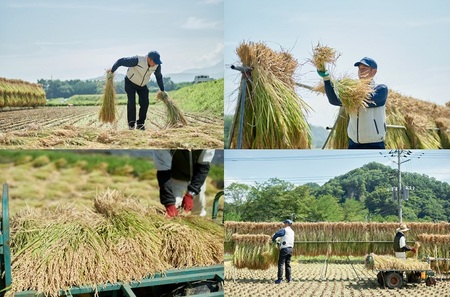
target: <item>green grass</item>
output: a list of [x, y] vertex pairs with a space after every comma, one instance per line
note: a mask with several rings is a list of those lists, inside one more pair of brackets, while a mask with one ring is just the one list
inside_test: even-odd
[[[177, 105], [185, 112], [209, 112], [215, 115], [224, 115], [224, 79], [220, 79], [218, 80], [196, 84], [189, 84], [175, 91], [168, 92], [170, 98], [174, 99]], [[75, 95], [65, 100], [61, 98], [52, 99], [47, 102], [46, 106], [66, 106], [70, 104], [81, 106], [100, 105], [101, 94], [89, 94], [87, 95]], [[118, 105], [127, 105], [127, 98], [126, 94], [117, 94]], [[149, 97], [150, 105], [157, 104], [156, 92], [150, 92]]]
[[[85, 152], [81, 151], [27, 150], [5, 150], [0, 153], [0, 184], [8, 183], [10, 187], [10, 213], [13, 215], [26, 206], [37, 207], [51, 207], [59, 204], [74, 203], [78, 206], [91, 207], [94, 196], [109, 188], [118, 190], [127, 196], [131, 195], [141, 201], [161, 208], [159, 197], [159, 189], [152, 157], [143, 158], [118, 155], [108, 155], [93, 151]], [[216, 179], [221, 180], [223, 186], [223, 166], [212, 165], [206, 186], [208, 213], [211, 214], [212, 200], [218, 191]]]
[[218, 80], [190, 85], [169, 93], [169, 97], [173, 98], [181, 109], [184, 111], [195, 112], [209, 112], [215, 115], [224, 115], [224, 79], [220, 79]]
[[[74, 95], [69, 98], [66, 101], [62, 98], [58, 98], [49, 100], [46, 105], [49, 106], [66, 106], [70, 104], [81, 106], [85, 106], [100, 105], [100, 102], [102, 94], [88, 94], [84, 95]], [[117, 94], [116, 97], [118, 101], [118, 104], [121, 105], [127, 104], [127, 98], [126, 94]]]
[[125, 156], [112, 156], [99, 153], [97, 154], [91, 154], [73, 153], [69, 151], [38, 151], [28, 150], [26, 151], [2, 151], [0, 158], [0, 163], [16, 162], [16, 160], [20, 160], [20, 163], [27, 159], [35, 168], [38, 164], [42, 166], [46, 165], [50, 162], [57, 164], [62, 163], [61, 159], [65, 159], [65, 163], [64, 167], [79, 167], [87, 172], [91, 172], [95, 169], [103, 168], [107, 164], [106, 172], [110, 174], [114, 174], [125, 166], [130, 166], [133, 168], [132, 175], [138, 177], [154, 168], [152, 159], [132, 158]]

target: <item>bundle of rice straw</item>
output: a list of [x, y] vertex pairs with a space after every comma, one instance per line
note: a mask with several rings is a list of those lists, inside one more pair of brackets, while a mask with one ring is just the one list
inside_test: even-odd
[[374, 260], [374, 264], [372, 268], [366, 261], [366, 269], [387, 270], [411, 270], [415, 271], [422, 270], [430, 270], [431, 268], [429, 263], [420, 261], [416, 259], [400, 259], [390, 255], [377, 255], [371, 252], [370, 256], [372, 256]]
[[[207, 220], [195, 221], [196, 228], [190, 218], [180, 218], [176, 220], [167, 220], [162, 213], [116, 191], [108, 190], [97, 195], [94, 202], [95, 210], [84, 209], [83, 211], [70, 206], [63, 206], [57, 209], [25, 210], [14, 217], [11, 221], [12, 234], [11, 241], [13, 284], [8, 294], [29, 290], [35, 290], [48, 296], [59, 296], [59, 291], [81, 286], [96, 287], [110, 283], [138, 281], [171, 268], [182, 267], [202, 266], [223, 263], [223, 229], [212, 221]], [[196, 248], [181, 242], [190, 237], [197, 241]], [[173, 244], [174, 238], [168, 234], [183, 235], [182, 239], [177, 237], [178, 244]], [[194, 243], [189, 239], [188, 244]]]
[[277, 264], [279, 250], [275, 244], [271, 244], [271, 236], [262, 234], [250, 235], [233, 234], [232, 239], [235, 244], [235, 249], [233, 257], [233, 265], [237, 268], [245, 268], [257, 270], [265, 270]]
[[106, 81], [104, 91], [101, 100], [101, 105], [99, 113], [99, 120], [104, 123], [112, 123], [116, 122], [116, 106], [114, 81], [114, 73], [107, 69], [106, 76]]
[[169, 98], [166, 94], [165, 92], [159, 91], [156, 96], [157, 99], [163, 101], [166, 107], [167, 115], [167, 119], [166, 126], [169, 127], [173, 127], [180, 124], [184, 126], [185, 125], [187, 125], [187, 122], [182, 111], [175, 105], [174, 101]]
[[340, 54], [336, 50], [332, 48], [327, 46], [322, 46], [319, 42], [316, 47], [313, 48], [313, 55], [309, 62], [315, 66], [317, 70], [321, 71], [323, 72], [327, 70], [325, 64], [333, 64], [333, 66], [338, 58], [339, 58]]
[[[230, 148], [236, 148], [238, 140], [237, 129], [241, 113], [244, 113], [244, 121], [242, 129], [242, 148], [272, 149], [311, 148], [311, 131], [304, 115], [309, 108], [296, 93], [294, 75], [299, 63], [286, 51], [276, 52], [262, 43], [244, 42], [236, 49], [243, 66], [252, 68], [251, 76], [248, 80], [245, 92], [246, 98], [244, 110], [240, 110], [240, 104], [238, 103], [230, 134]], [[238, 98], [242, 96], [240, 87]]]
[[360, 107], [367, 107], [370, 100], [371, 96], [374, 92], [369, 80], [361, 79], [353, 79], [347, 76], [345, 76], [338, 80], [334, 81], [334, 88], [337, 95], [342, 103], [342, 105], [346, 110], [348, 114], [356, 114]]

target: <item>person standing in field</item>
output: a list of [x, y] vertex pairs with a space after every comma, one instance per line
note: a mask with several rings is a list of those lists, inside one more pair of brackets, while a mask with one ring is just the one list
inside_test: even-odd
[[[354, 64], [358, 69], [358, 75], [359, 79], [368, 79], [374, 91], [371, 95], [370, 100], [367, 107], [361, 106], [356, 114], [350, 114], [349, 125], [348, 123], [347, 132], [349, 139], [349, 149], [385, 149], [386, 125], [386, 119], [385, 106], [388, 94], [388, 89], [386, 85], [382, 84], [376, 85], [373, 79], [377, 72], [377, 63], [371, 58], [365, 57]], [[325, 87], [325, 92], [330, 104], [337, 106], [342, 106], [342, 103], [335, 91], [331, 83], [328, 71], [323, 71], [317, 70], [318, 74], [323, 78]]]
[[178, 215], [178, 208], [181, 207], [186, 213], [199, 211], [201, 216], [206, 216], [206, 198], [205, 194], [206, 186], [205, 182], [210, 169], [210, 165], [214, 156], [215, 150], [211, 149], [199, 150], [170, 150], [165, 149], [161, 150], [155, 150], [153, 156], [155, 166], [157, 170], [157, 178], [160, 190], [160, 202], [166, 207], [166, 213], [168, 217], [174, 217]]
[[285, 273], [286, 279], [288, 283], [292, 281], [290, 261], [293, 254], [294, 240], [295, 234], [291, 227], [292, 221], [288, 219], [283, 222], [285, 227], [275, 233], [272, 238], [272, 241], [275, 242], [277, 238], [280, 238], [279, 242], [280, 244], [280, 250], [278, 262], [278, 270], [277, 279], [274, 284], [280, 284], [283, 279], [283, 268], [285, 265]]
[[408, 229], [406, 224], [401, 224], [399, 228], [396, 229], [396, 234], [394, 238], [393, 246], [396, 258], [406, 259], [406, 251], [411, 251], [414, 253], [417, 251], [406, 244], [406, 238], [404, 234], [406, 232], [410, 230]]
[[[127, 118], [129, 129], [131, 130], [135, 128], [141, 130], [145, 130], [145, 123], [149, 102], [149, 91], [147, 85], [150, 79], [151, 74], [154, 73], [159, 88], [166, 97], [167, 95], [164, 91], [163, 77], [161, 71], [161, 62], [159, 53], [156, 51], [150, 51], [147, 56], [124, 57], [116, 61], [110, 70], [113, 73], [121, 66], [129, 67], [125, 79], [125, 89], [127, 96]], [[139, 116], [136, 122], [136, 92], [139, 97]]]

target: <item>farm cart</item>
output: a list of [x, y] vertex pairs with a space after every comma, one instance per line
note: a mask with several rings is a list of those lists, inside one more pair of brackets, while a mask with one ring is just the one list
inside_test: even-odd
[[[396, 288], [400, 288], [404, 285], [408, 283], [419, 283], [424, 279], [427, 286], [435, 285], [436, 283], [435, 274], [433, 270], [427, 269], [418, 269], [410, 270], [390, 268], [384, 268], [382, 269], [376, 269], [377, 273], [377, 280], [380, 285], [391, 289]], [[374, 269], [375, 265], [374, 257], [371, 255], [367, 255], [366, 260], [365, 266]]]
[[[129, 297], [142, 296], [156, 296], [160, 297], [167, 296], [188, 296], [207, 297], [224, 296], [223, 288], [224, 272], [223, 265], [212, 265], [210, 266], [168, 270], [163, 273], [158, 273], [151, 277], [129, 283], [116, 282], [94, 287], [90, 286], [74, 287], [59, 292], [59, 296], [92, 296], [98, 292], [98, 296], [109, 297], [118, 297], [125, 296]], [[8, 190], [8, 186], [3, 184], [0, 236], [0, 296], [4, 294], [13, 283], [13, 279], [11, 263], [9, 222], [8, 203], [9, 198]], [[26, 297], [37, 296], [44, 296], [44, 294], [38, 294], [34, 291], [23, 291], [13, 295]]]

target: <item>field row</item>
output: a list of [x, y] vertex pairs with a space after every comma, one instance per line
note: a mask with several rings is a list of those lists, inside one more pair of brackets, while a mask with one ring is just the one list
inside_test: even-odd
[[402, 288], [393, 290], [383, 288], [378, 284], [375, 271], [365, 269], [363, 264], [339, 264], [329, 264], [326, 266], [320, 263], [300, 263], [297, 261], [291, 264], [293, 281], [289, 283], [284, 282], [279, 285], [273, 284], [277, 274], [277, 267], [272, 267], [266, 270], [259, 270], [237, 269], [233, 267], [231, 261], [225, 262], [225, 296], [241, 297], [260, 296], [280, 297], [291, 296], [321, 296], [326, 297], [331, 296], [335, 297], [354, 296], [368, 297], [391, 296], [403, 296], [414, 297], [433, 296], [437, 297], [450, 296], [450, 275], [445, 275], [442, 280], [438, 278], [436, 286], [426, 286], [423, 282], [419, 284], [408, 284]]
[[0, 112], [0, 145], [10, 148], [84, 148], [88, 149], [101, 148], [162, 148], [166, 147], [175, 148], [193, 148], [200, 147], [223, 148], [223, 117], [208, 114], [186, 113], [185, 116], [189, 125], [166, 128], [166, 116], [165, 107], [161, 104], [149, 106], [146, 124], [146, 131], [129, 131], [126, 118], [126, 106], [117, 106], [117, 125], [101, 124], [98, 119], [99, 106], [52, 107], [33, 109], [14, 110]]

